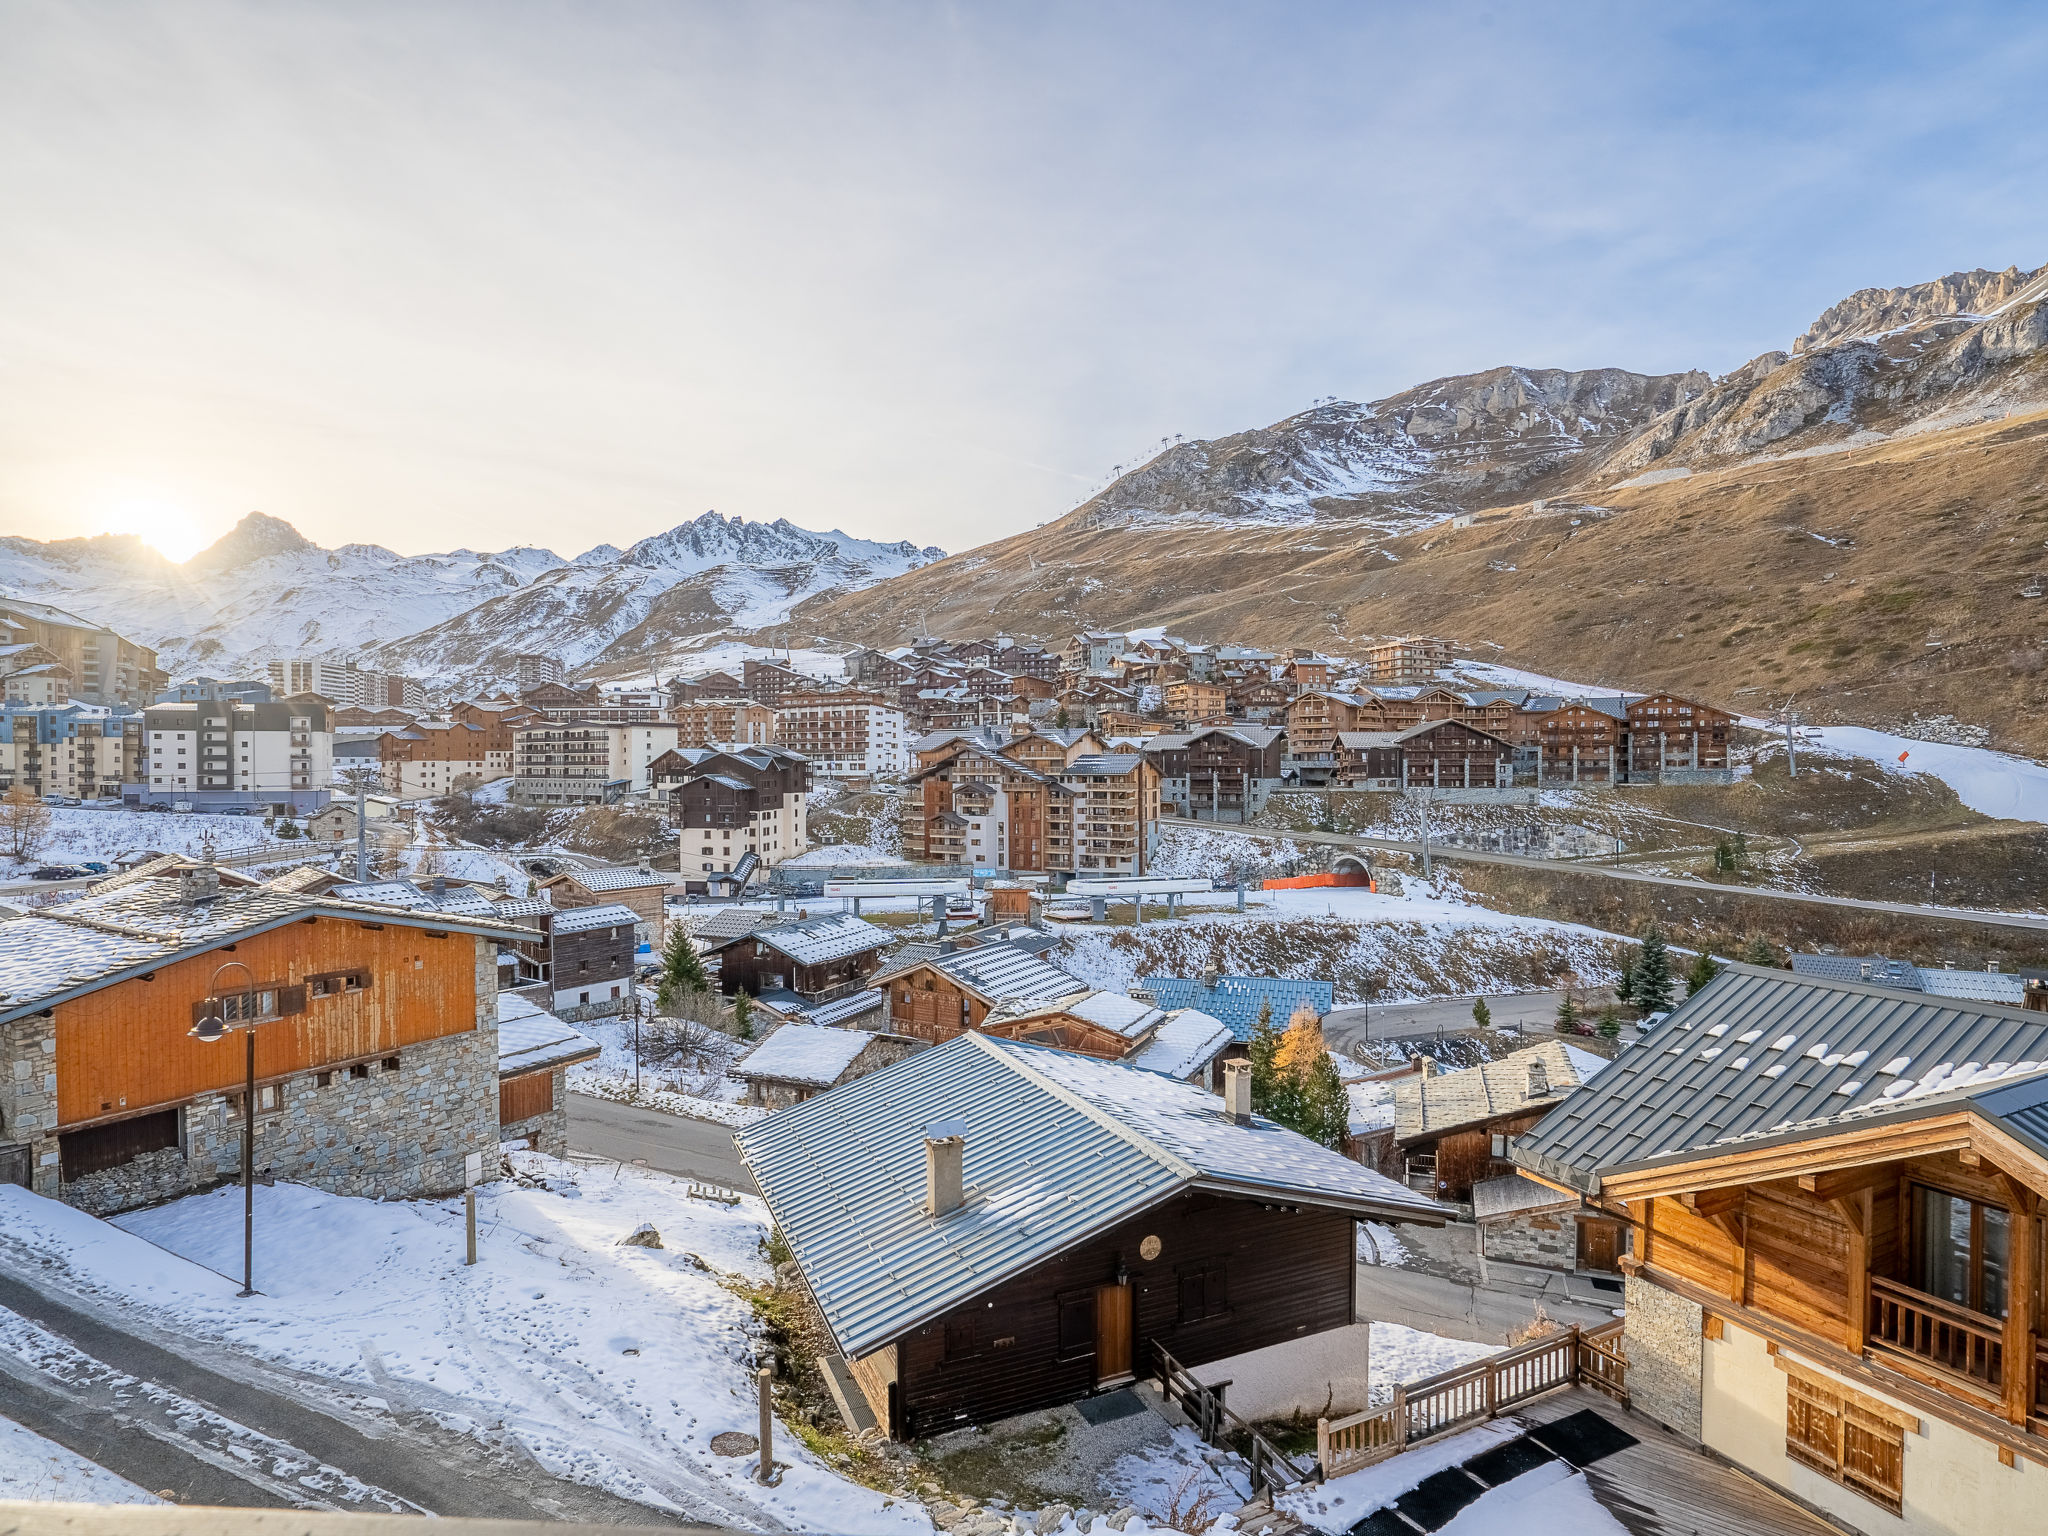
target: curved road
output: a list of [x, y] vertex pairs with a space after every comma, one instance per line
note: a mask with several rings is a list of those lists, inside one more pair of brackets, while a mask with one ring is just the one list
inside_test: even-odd
[[[2025, 914], [1942, 908], [1749, 886], [1729, 886], [1613, 866], [1476, 850], [1431, 843], [1428, 852], [1432, 859], [1517, 866], [1557, 873], [1561, 871], [1662, 886], [1698, 895], [1719, 894], [1837, 907], [1918, 918], [1973, 923], [2048, 933], [2048, 917]], [[1422, 842], [1349, 834], [1290, 831], [1161, 816], [1161, 824], [1268, 840], [1284, 840], [1423, 855]]]

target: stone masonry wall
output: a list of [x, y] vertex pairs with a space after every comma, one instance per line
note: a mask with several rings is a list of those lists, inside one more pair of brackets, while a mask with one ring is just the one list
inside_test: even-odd
[[53, 1132], [57, 1122], [57, 1090], [54, 1021], [39, 1013], [0, 1026], [0, 1144], [21, 1144], [29, 1148], [32, 1186], [38, 1193], [55, 1196], [58, 1183], [58, 1154]]
[[533, 1150], [551, 1157], [561, 1158], [567, 1155], [567, 1110], [566, 1067], [553, 1069], [552, 1101], [555, 1108], [538, 1115], [500, 1127], [498, 1134], [501, 1143], [526, 1143]]
[[1516, 1217], [1483, 1223], [1480, 1228], [1481, 1250], [1485, 1257], [1503, 1262], [1570, 1271], [1577, 1267], [1577, 1220], [1570, 1210], [1526, 1214]]
[[1703, 1344], [1703, 1310], [1699, 1305], [1631, 1274], [1625, 1281], [1626, 1324], [1621, 1347], [1628, 1362], [1627, 1381], [1631, 1406], [1693, 1442], [1702, 1440]]

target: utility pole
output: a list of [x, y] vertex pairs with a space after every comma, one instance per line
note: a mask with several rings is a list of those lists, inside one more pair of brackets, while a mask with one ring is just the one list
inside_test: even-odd
[[1788, 777], [1795, 780], [1797, 776], [1797, 762], [1793, 720], [1792, 699], [1787, 699], [1784, 718], [1785, 735], [1788, 757]]
[[1433, 884], [1433, 872], [1431, 850], [1430, 798], [1426, 789], [1422, 797], [1424, 874], [1426, 882]]

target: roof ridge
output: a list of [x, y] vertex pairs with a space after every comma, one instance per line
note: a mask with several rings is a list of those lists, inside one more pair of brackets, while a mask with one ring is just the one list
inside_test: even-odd
[[165, 938], [162, 934], [114, 923], [85, 914], [62, 911], [49, 912], [37, 912], [30, 915], [45, 917], [87, 930], [163, 944], [176, 942]]
[[1012, 1053], [1017, 1043], [998, 1040], [979, 1031], [969, 1031], [966, 1037], [1001, 1063], [1183, 1179], [1191, 1181], [1202, 1176], [1201, 1171], [1030, 1065], [1023, 1056]]

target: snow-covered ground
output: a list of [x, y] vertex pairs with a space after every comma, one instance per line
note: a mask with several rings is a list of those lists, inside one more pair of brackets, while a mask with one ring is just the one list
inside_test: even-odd
[[104, 1504], [152, 1504], [165, 1502], [157, 1496], [5, 1418], [0, 1418], [0, 1500]]
[[51, 808], [48, 833], [34, 863], [67, 863], [88, 860], [110, 861], [123, 854], [145, 850], [196, 855], [201, 851], [202, 840], [210, 838], [217, 855], [228, 855], [272, 840], [264, 818], [146, 812], [83, 807], [79, 808]]
[[1415, 882], [1411, 894], [1385, 895], [1348, 887], [1263, 892], [1257, 913], [1197, 912], [1173, 922], [1148, 922], [1145, 927], [1072, 931], [1051, 958], [1063, 968], [1098, 988], [1124, 992], [1145, 973], [1192, 975], [1209, 966], [1228, 973], [1277, 975], [1332, 980], [1339, 1003], [1380, 1002], [1529, 990], [1557, 984], [1554, 976], [1570, 971], [1585, 985], [1604, 985], [1614, 978], [1618, 939], [1593, 928], [1501, 913], [1465, 900], [1450, 887], [1440, 896]]
[[[756, 1428], [754, 1312], [731, 1284], [766, 1280], [767, 1210], [751, 1197], [732, 1205], [688, 1198], [686, 1181], [613, 1164], [589, 1171], [524, 1152], [512, 1157], [522, 1179], [493, 1182], [478, 1190], [480, 1264], [464, 1267], [461, 1201], [382, 1202], [333, 1196], [288, 1183], [256, 1190], [256, 1299], [237, 1300], [242, 1193], [228, 1188], [102, 1222], [12, 1186], [0, 1187], [0, 1241], [58, 1291], [79, 1291], [211, 1350], [243, 1351], [300, 1374], [306, 1393], [424, 1413], [479, 1440], [516, 1442], [549, 1471], [686, 1517], [748, 1528], [779, 1526], [873, 1536], [928, 1532], [924, 1509], [846, 1481], [786, 1432], [776, 1440], [781, 1486], [766, 1490], [749, 1481], [750, 1458], [715, 1455], [712, 1436]], [[618, 1244], [644, 1222], [661, 1231], [663, 1249]]]
[[1499, 1352], [1502, 1346], [1450, 1338], [1383, 1321], [1374, 1321], [1370, 1337], [1370, 1382], [1375, 1400], [1390, 1401], [1393, 1385], [1412, 1383]]
[[580, 1022], [574, 1027], [601, 1045], [599, 1060], [570, 1067], [565, 1078], [570, 1091], [736, 1127], [756, 1122], [769, 1111], [737, 1102], [744, 1094], [744, 1085], [729, 1075], [731, 1066], [748, 1053], [758, 1041], [743, 1041], [706, 1029], [700, 1049], [693, 1058], [658, 1066], [642, 1064], [636, 1092], [631, 1020], [601, 1019]]
[[837, 843], [810, 849], [805, 853], [784, 861], [781, 868], [828, 868], [833, 866], [894, 865], [902, 862], [901, 849], [891, 849], [872, 843], [862, 844]]

